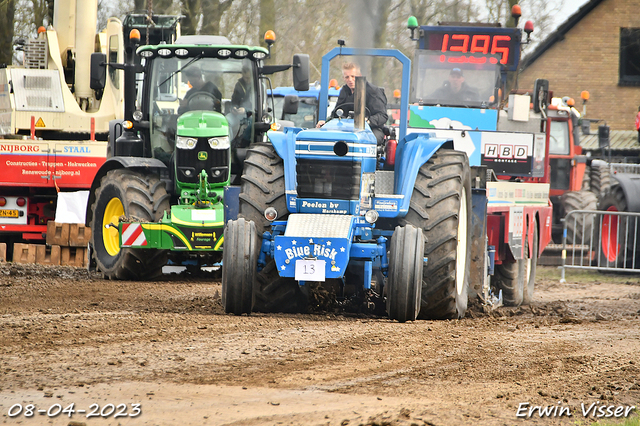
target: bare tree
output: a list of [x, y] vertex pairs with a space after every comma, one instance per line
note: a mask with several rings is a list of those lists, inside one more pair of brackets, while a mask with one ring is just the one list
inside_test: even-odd
[[184, 16], [181, 22], [181, 30], [182, 34], [186, 34], [190, 35], [197, 34], [198, 25], [201, 17], [201, 5], [200, 0], [181, 0], [181, 12]]
[[[337, 46], [337, 39], [349, 39], [348, 2], [338, 2], [328, 5], [326, 1], [316, 0], [288, 0], [278, 9], [284, 9], [289, 12], [279, 16], [274, 28], [277, 36], [277, 41], [275, 47], [280, 62], [285, 63], [291, 60], [293, 53], [305, 53], [310, 55], [310, 82], [320, 81], [320, 68], [322, 56], [332, 48]], [[273, 85], [291, 85], [291, 73], [279, 73], [272, 76]], [[332, 78], [341, 78], [340, 61], [333, 61], [331, 74]]]
[[202, 0], [202, 13], [204, 17], [202, 27], [200, 31], [201, 34], [207, 34], [216, 35], [221, 34], [221, 19], [223, 15], [232, 4], [234, 0]]
[[153, 0], [152, 10], [154, 14], [176, 14], [180, 8], [176, 5], [175, 6], [173, 0]]
[[37, 28], [41, 26], [45, 26], [45, 27], [53, 22], [53, 0], [31, 0], [33, 19], [34, 26]]
[[0, 46], [3, 46], [0, 50], [0, 64], [11, 65], [13, 58], [13, 46], [14, 28], [13, 23], [15, 12], [15, 0], [2, 0], [0, 3], [0, 29]]
[[[276, 23], [276, 16], [275, 5], [274, 0], [260, 0], [260, 14], [259, 35], [262, 39], [267, 30], [274, 30]], [[267, 62], [271, 64], [277, 63], [277, 51], [273, 50], [270, 58]]]
[[235, 0], [221, 20], [221, 33], [229, 37], [232, 42], [240, 44], [255, 45], [259, 39], [257, 23], [259, 19], [259, 2], [252, 0]]
[[[378, 0], [376, 10], [376, 14], [378, 18], [378, 29], [374, 34], [374, 42], [373, 47], [378, 48], [382, 48], [386, 47], [387, 25], [389, 15], [392, 1], [390, 0]], [[373, 60], [372, 69], [372, 80], [377, 82], [386, 80], [387, 76], [386, 70], [388, 68], [385, 64], [389, 61], [378, 58]]]
[[[156, 14], [184, 14], [181, 24], [183, 34], [219, 34], [227, 36], [235, 44], [264, 45], [263, 36], [268, 28], [276, 32], [277, 40], [272, 52], [274, 62], [286, 63], [294, 53], [306, 53], [310, 55], [312, 81], [320, 79], [321, 56], [335, 46], [338, 39], [346, 40], [347, 46], [356, 47], [397, 48], [411, 58], [416, 44], [410, 40], [406, 24], [409, 16], [414, 15], [420, 25], [435, 25], [439, 22], [464, 21], [500, 22], [504, 26], [510, 17], [510, 7], [518, 0], [384, 0], [355, 0], [351, 2], [327, 2], [323, 0], [278, 0], [276, 9], [276, 0], [152, 0], [152, 11]], [[37, 26], [50, 22], [52, 0], [0, 0], [0, 9], [5, 31], [15, 27], [15, 36], [25, 37], [34, 36]], [[550, 0], [519, 0], [523, 14], [522, 21], [530, 19], [535, 23], [534, 43], [552, 31], [553, 14], [560, 7]], [[128, 10], [146, 11], [150, 0], [99, 0], [99, 29], [103, 27], [108, 17], [114, 14], [122, 19]], [[373, 83], [382, 85], [386, 79], [392, 82], [384, 84], [388, 87], [399, 85], [400, 76], [395, 64], [375, 60], [372, 68], [367, 70]], [[274, 84], [291, 84], [290, 73], [279, 73], [272, 76]], [[333, 61], [330, 76], [340, 79], [340, 61]], [[4, 49], [10, 55], [14, 33], [5, 37]], [[15, 16], [16, 25], [12, 27], [7, 20], [13, 21]], [[523, 48], [531, 50], [533, 43]]]

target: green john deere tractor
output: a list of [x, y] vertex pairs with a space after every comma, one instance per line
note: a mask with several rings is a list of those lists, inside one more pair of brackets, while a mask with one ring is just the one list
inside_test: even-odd
[[277, 126], [273, 121], [265, 90], [270, 87], [269, 74], [293, 68], [294, 84], [302, 90], [308, 89], [308, 55], [295, 55], [291, 65], [266, 65], [262, 62], [269, 57], [269, 49], [232, 44], [223, 36], [182, 36], [173, 44], [150, 45], [128, 50], [125, 64], [106, 63], [98, 57], [93, 60], [92, 74], [96, 89], [108, 78], [118, 78], [112, 70], [123, 69], [125, 77], [125, 119], [110, 124], [108, 158], [94, 179], [87, 209], [87, 221], [92, 231], [90, 250], [95, 266], [109, 279], [150, 279], [158, 276], [169, 259], [175, 264], [210, 265], [222, 260], [224, 219], [237, 216], [239, 187], [232, 186], [239, 182], [247, 149], [264, 141], [266, 131]]

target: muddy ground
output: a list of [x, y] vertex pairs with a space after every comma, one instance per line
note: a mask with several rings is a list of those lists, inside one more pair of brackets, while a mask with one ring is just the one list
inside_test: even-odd
[[[473, 308], [463, 320], [396, 323], [383, 318], [327, 312], [303, 315], [225, 315], [220, 304], [220, 283], [215, 276], [171, 275], [158, 282], [110, 282], [81, 269], [0, 264], [0, 424], [51, 425], [452, 425], [587, 424], [606, 413], [637, 416], [640, 403], [640, 287], [637, 276], [604, 275], [567, 272], [568, 283], [560, 285], [556, 268], [539, 268], [535, 301], [531, 307], [501, 308], [488, 313]], [[542, 416], [534, 407], [552, 411]]]

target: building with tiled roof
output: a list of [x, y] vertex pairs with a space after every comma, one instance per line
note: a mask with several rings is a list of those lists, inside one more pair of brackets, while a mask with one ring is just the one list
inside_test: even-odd
[[[610, 126], [612, 143], [619, 144], [630, 150], [639, 150], [635, 128], [635, 119], [640, 103], [640, 3], [636, 0], [590, 0], [574, 14], [570, 16], [548, 37], [539, 43], [535, 49], [523, 58], [517, 85], [523, 89], [533, 87], [534, 81], [539, 78], [547, 79], [554, 96], [569, 96], [575, 99], [578, 110], [583, 110], [579, 95], [586, 89], [590, 94], [586, 117], [599, 120], [600, 124], [605, 123]], [[586, 144], [593, 144], [593, 136], [583, 138]], [[617, 133], [617, 131], [629, 131], [636, 134], [626, 133]], [[597, 133], [594, 141], [597, 147]]]

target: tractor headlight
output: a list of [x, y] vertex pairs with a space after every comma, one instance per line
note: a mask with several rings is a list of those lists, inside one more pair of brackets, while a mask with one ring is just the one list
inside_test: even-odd
[[277, 211], [274, 207], [269, 207], [265, 210], [264, 214], [265, 218], [270, 221], [270, 222], [275, 220], [277, 217], [278, 216]]
[[368, 210], [365, 214], [365, 219], [368, 223], [372, 224], [376, 222], [379, 216], [378, 212], [375, 210]]
[[193, 149], [196, 147], [197, 143], [197, 139], [191, 137], [187, 137], [177, 136], [176, 141], [176, 147], [180, 149]]
[[212, 149], [217, 149], [219, 150], [224, 149], [228, 149], [230, 146], [229, 138], [226, 136], [223, 137], [211, 138], [208, 139], [209, 144]]

